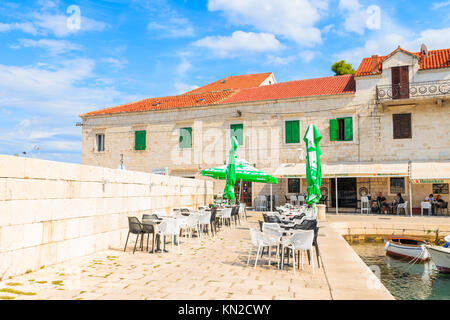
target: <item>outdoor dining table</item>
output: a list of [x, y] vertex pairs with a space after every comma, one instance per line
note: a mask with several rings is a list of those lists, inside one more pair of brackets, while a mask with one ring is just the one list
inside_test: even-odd
[[[156, 229], [155, 227], [160, 224], [163, 220], [164, 219], [143, 219], [142, 222], [142, 224], [147, 225], [151, 225]], [[155, 251], [153, 247], [152, 248], [152, 253], [157, 252], [162, 252], [160, 246], [160, 236], [157, 232], [155, 235], [156, 239], [155, 239], [157, 247]], [[165, 252], [168, 252], [166, 249]]]

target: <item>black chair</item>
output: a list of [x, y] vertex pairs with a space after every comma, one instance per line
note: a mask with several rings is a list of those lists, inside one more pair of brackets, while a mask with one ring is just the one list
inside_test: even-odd
[[139, 238], [140, 235], [141, 237], [141, 250], [143, 250], [143, 237], [145, 233], [146, 235], [146, 231], [140, 221], [135, 217], [128, 217], [129, 226], [129, 230], [126, 241], [124, 251], [125, 253], [130, 233], [138, 235], [136, 237], [135, 247], [134, 245], [133, 255], [135, 253], [137, 242]]
[[213, 207], [211, 210], [211, 214], [210, 223], [211, 231], [212, 235], [217, 234], [217, 230], [216, 225], [217, 227], [217, 221], [216, 217], [217, 213], [217, 208]]
[[327, 195], [323, 195], [319, 201], [320, 204], [325, 204], [326, 206], [327, 202]]
[[267, 214], [263, 213], [262, 216], [263, 214], [263, 218], [264, 222], [269, 222], [268, 219], [268, 218]]
[[447, 215], [449, 214], [448, 207], [448, 202], [442, 202], [438, 207], [437, 205], [437, 209], [440, 209], [441, 214], [443, 214], [445, 208]]
[[263, 223], [264, 222], [259, 220], [258, 223], [259, 221], [260, 231], [261, 233], [262, 231]]
[[[148, 245], [149, 241], [150, 233], [152, 234], [152, 252], [154, 252], [155, 235], [155, 231], [154, 226], [155, 225], [143, 224], [144, 231], [146, 232], [147, 236], [147, 252], [148, 250]], [[157, 215], [155, 214], [143, 214], [142, 219], [142, 220], [147, 219], [158, 219]]]
[[237, 222], [239, 218], [239, 223], [240, 225], [240, 221], [238, 213], [239, 213], [239, 206], [234, 206], [232, 207], [231, 220], [234, 220], [235, 225], [237, 225]]

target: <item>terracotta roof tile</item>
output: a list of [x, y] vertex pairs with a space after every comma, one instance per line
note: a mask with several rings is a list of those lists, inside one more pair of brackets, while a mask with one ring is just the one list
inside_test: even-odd
[[271, 74], [273, 73], [269, 72], [267, 73], [251, 74], [235, 76], [230, 76], [211, 83], [196, 89], [188, 92], [187, 94], [198, 93], [210, 92], [231, 89], [240, 89], [260, 86], [262, 82], [268, 78]]
[[384, 56], [378, 56], [378, 68], [376, 72], [372, 72], [372, 57], [364, 58], [354, 76], [365, 76], [370, 75], [381, 74], [382, 67], [381, 65], [384, 60], [396, 52], [400, 50], [418, 57], [420, 65], [419, 70], [437, 69], [450, 67], [450, 49], [430, 50], [427, 57], [423, 56], [421, 52], [412, 53], [408, 51], [401, 48], [398, 48], [388, 55]]
[[344, 75], [342, 76], [334, 76], [285, 82], [279, 83], [272, 85], [258, 87], [239, 90], [236, 94], [229, 97], [222, 101], [222, 103], [233, 103], [250, 101], [273, 100], [278, 99], [323, 95], [329, 95], [351, 93], [355, 93], [355, 83], [353, 75]]
[[236, 92], [232, 90], [226, 90], [222, 91], [196, 94], [187, 94], [175, 96], [160, 97], [156, 98], [151, 98], [118, 106], [95, 111], [84, 114], [80, 116], [91, 116], [109, 114], [129, 112], [139, 112], [155, 110], [173, 109], [176, 108], [192, 107], [219, 103], [228, 97], [229, 97]]

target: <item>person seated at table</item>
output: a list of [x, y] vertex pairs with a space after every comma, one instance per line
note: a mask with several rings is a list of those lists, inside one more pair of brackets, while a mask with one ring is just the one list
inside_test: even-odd
[[389, 203], [388, 205], [387, 200], [382, 194], [382, 192], [379, 192], [377, 198], [377, 203], [379, 207], [379, 212], [382, 213], [382, 212], [385, 213], [389, 208]]
[[426, 197], [425, 200], [426, 201], [430, 202], [431, 204], [434, 200], [433, 194], [428, 194], [430, 195]]
[[437, 195], [435, 199], [435, 203], [436, 207], [440, 208], [444, 206], [445, 205], [445, 201], [442, 199], [440, 195]]
[[396, 210], [398, 205], [403, 203], [405, 202], [401, 195], [401, 193], [397, 193], [396, 197], [393, 199], [391, 204], [392, 212], [393, 214]]

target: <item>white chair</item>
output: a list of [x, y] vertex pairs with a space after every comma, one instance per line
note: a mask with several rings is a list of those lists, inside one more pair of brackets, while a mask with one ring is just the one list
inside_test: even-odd
[[266, 245], [267, 243], [269, 259], [268, 260], [268, 265], [270, 265], [271, 259], [271, 249], [274, 245], [276, 248], [276, 258], [278, 263], [277, 264], [278, 269], [280, 268], [279, 251], [281, 240], [283, 235], [283, 231], [278, 224], [274, 224], [266, 223], [266, 225], [263, 224], [263, 240]]
[[431, 216], [432, 214], [431, 212], [432, 208], [431, 203], [427, 201], [422, 201], [421, 204], [421, 214], [423, 217], [423, 211], [424, 209], [428, 209], [428, 215]]
[[277, 223], [273, 223], [263, 222], [262, 227], [262, 232], [265, 232], [268, 228], [273, 229], [279, 230], [280, 229], [280, 225]]
[[296, 230], [291, 237], [285, 238], [282, 244], [282, 261], [281, 268], [283, 268], [284, 262], [284, 249], [288, 248], [292, 250], [293, 268], [295, 274], [295, 250], [301, 250], [301, 257], [302, 269], [303, 271], [304, 255], [304, 251], [308, 249], [311, 253], [311, 259], [312, 271], [314, 274], [314, 257], [313, 250], [314, 230]]
[[397, 215], [399, 215], [400, 209], [403, 209], [405, 213], [406, 216], [407, 214], [407, 209], [408, 201], [403, 202], [405, 203], [399, 204], [397, 206]]
[[257, 196], [255, 200], [256, 204], [255, 206], [257, 211], [267, 211], [267, 200], [265, 196]]
[[290, 198], [290, 204], [294, 206], [296, 205], [297, 201], [297, 197], [295, 195], [291, 195]]
[[247, 220], [246, 209], [246, 203], [240, 203], [239, 206], [239, 214], [241, 218], [245, 217], [246, 221]]
[[227, 221], [229, 222], [229, 226], [231, 229], [231, 218], [232, 208], [223, 208], [221, 217], [222, 225], [224, 225], [224, 222]]
[[[199, 222], [200, 233], [204, 232], [203, 231], [202, 227], [207, 226], [209, 226], [211, 222], [211, 212], [208, 212], [204, 211], [206, 212], [201, 212], [198, 214], [199, 218], [198, 224]], [[207, 229], [208, 231], [208, 228]]]
[[364, 211], [368, 214], [370, 213], [370, 209], [369, 200], [367, 196], [362, 196], [361, 199], [361, 214], [365, 213], [364, 212]]
[[297, 198], [298, 203], [299, 205], [303, 205], [305, 202], [305, 197], [303, 195], [299, 195]]
[[181, 228], [186, 230], [186, 236], [188, 236], [189, 234], [189, 238], [192, 238], [192, 231], [196, 229], [198, 237], [200, 237], [199, 220], [199, 215], [195, 213], [193, 213], [186, 217], [182, 217], [184, 218], [183, 223], [181, 226]]
[[178, 253], [180, 252], [179, 239], [180, 228], [179, 221], [177, 221], [177, 219], [168, 218], [163, 220], [159, 226], [159, 232], [161, 236], [161, 240], [163, 238], [164, 248], [162, 252], [164, 252], [165, 246], [164, 236], [171, 236], [172, 238], [172, 247], [173, 249], [174, 239], [176, 236], [177, 238]]
[[257, 263], [261, 248], [268, 247], [269, 245], [265, 240], [262, 232], [256, 230], [252, 228], [250, 228], [251, 241], [251, 245], [250, 245], [248, 258], [247, 262], [247, 266], [248, 266], [250, 259], [251, 253], [254, 248], [257, 248], [257, 250], [254, 268], [256, 268]]

